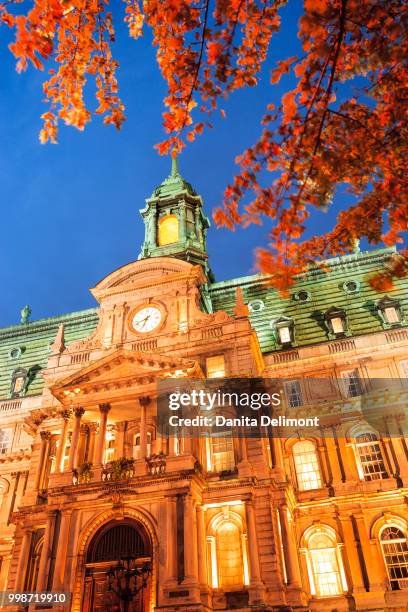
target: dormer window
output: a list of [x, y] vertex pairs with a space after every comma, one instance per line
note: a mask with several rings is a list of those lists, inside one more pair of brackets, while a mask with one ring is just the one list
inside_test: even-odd
[[377, 306], [379, 314], [383, 322], [384, 327], [389, 327], [400, 324], [402, 321], [401, 311], [399, 301], [386, 296], [378, 302]]
[[341, 309], [333, 307], [325, 313], [325, 320], [327, 328], [329, 333], [329, 337], [334, 338], [344, 336], [347, 332], [347, 323], [346, 316], [345, 312]]
[[24, 368], [19, 368], [14, 371], [12, 375], [11, 388], [11, 396], [12, 398], [21, 396], [23, 394], [26, 381], [27, 377], [27, 372]]
[[271, 327], [274, 329], [277, 342], [282, 346], [287, 346], [291, 345], [294, 341], [294, 324], [293, 320], [287, 317], [282, 317], [272, 322], [271, 323]]

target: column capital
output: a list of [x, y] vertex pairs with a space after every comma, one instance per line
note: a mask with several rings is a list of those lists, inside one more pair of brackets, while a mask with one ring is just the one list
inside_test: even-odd
[[109, 403], [101, 403], [103, 404], [99, 404], [99, 409], [102, 414], [108, 414], [109, 410], [110, 412], [111, 407]]
[[64, 409], [59, 412], [59, 416], [64, 420], [66, 421], [70, 419], [72, 412], [70, 409]]
[[83, 434], [88, 434], [89, 432], [89, 425], [86, 423], [82, 423], [80, 427], [80, 433]]
[[141, 396], [139, 399], [139, 404], [143, 407], [147, 407], [149, 406], [151, 402], [151, 398], [148, 396]]
[[89, 431], [94, 433], [98, 431], [99, 427], [99, 423], [97, 422], [90, 422], [92, 423], [88, 423]]
[[81, 407], [77, 407], [74, 409], [74, 413], [75, 417], [77, 417], [81, 418], [85, 412], [85, 409]]
[[49, 441], [51, 439], [51, 435], [52, 435], [50, 431], [41, 431], [40, 434], [41, 439], [44, 441]]

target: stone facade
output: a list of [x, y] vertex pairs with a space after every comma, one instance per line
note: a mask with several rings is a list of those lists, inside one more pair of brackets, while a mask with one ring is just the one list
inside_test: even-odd
[[[401, 279], [388, 295], [373, 292], [367, 279], [398, 255], [391, 249], [359, 253], [328, 261], [325, 270], [313, 270], [299, 281], [289, 297], [279, 296], [264, 279], [256, 276], [214, 283], [209, 268], [204, 238], [208, 227], [200, 199], [174, 166], [171, 175], [153, 194], [142, 213], [147, 228], [141, 258], [111, 273], [91, 290], [99, 305], [97, 309], [41, 321], [35, 321], [0, 330], [0, 426], [0, 589], [71, 592], [70, 607], [53, 606], [53, 610], [119, 610], [117, 599], [107, 587], [107, 570], [128, 552], [150, 567], [144, 587], [126, 609], [198, 610], [407, 610], [408, 597], [408, 443], [402, 420], [399, 436], [362, 429], [358, 406], [362, 391], [379, 379], [393, 379], [393, 390], [373, 389], [377, 401], [389, 410], [389, 426], [395, 426], [395, 415], [402, 415], [408, 399], [407, 283]], [[305, 404], [324, 415], [335, 405], [346, 405], [350, 416], [332, 423], [332, 435], [300, 441], [298, 437], [230, 438], [209, 441], [200, 437], [167, 438], [156, 430], [157, 380], [168, 377], [260, 377], [281, 379], [287, 403], [299, 406]], [[168, 214], [176, 217], [176, 243], [158, 240], [160, 219]], [[158, 322], [150, 332], [142, 330], [152, 311]], [[330, 382], [322, 394], [313, 382], [317, 377]]]

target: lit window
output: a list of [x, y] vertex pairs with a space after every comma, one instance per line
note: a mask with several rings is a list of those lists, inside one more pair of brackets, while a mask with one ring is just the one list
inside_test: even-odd
[[335, 317], [331, 319], [331, 320], [333, 331], [335, 334], [339, 334], [344, 332], [344, 327], [343, 320], [339, 317]]
[[345, 393], [346, 397], [356, 397], [361, 395], [362, 391], [361, 382], [357, 368], [355, 370], [344, 372], [341, 374], [343, 381]]
[[216, 534], [218, 559], [218, 571], [219, 587], [226, 588], [240, 586], [244, 584], [244, 579], [242, 545], [242, 539], [240, 531], [237, 525], [231, 522], [224, 522], [217, 530]]
[[0, 454], [6, 454], [9, 450], [11, 446], [12, 438], [12, 429], [10, 428], [6, 428], [8, 429], [4, 429], [0, 430]]
[[295, 443], [292, 450], [298, 486], [299, 490], [304, 491], [322, 488], [322, 484], [317, 454], [315, 446], [312, 442], [307, 440]]
[[406, 535], [397, 526], [386, 526], [382, 531], [380, 535], [381, 546], [390, 582], [391, 590], [397, 590], [408, 589], [408, 545]]
[[22, 368], [18, 368], [12, 373], [11, 388], [11, 397], [17, 397], [23, 394], [27, 377], [27, 371]]
[[340, 548], [335, 531], [331, 527], [324, 525], [310, 527], [303, 536], [306, 544], [306, 558], [311, 594], [320, 597], [331, 597], [340, 595], [348, 590]]
[[105, 453], [105, 457], [104, 462], [108, 462], [113, 460], [115, 451], [115, 438], [111, 435], [110, 435], [106, 442]]
[[232, 471], [236, 468], [232, 436], [224, 433], [223, 437], [215, 436], [211, 438], [212, 462], [212, 467], [214, 472], [225, 472]]
[[278, 343], [283, 346], [288, 346], [294, 342], [294, 323], [292, 319], [286, 317], [282, 317], [276, 320], [275, 320], [270, 323], [271, 327], [275, 332], [275, 336]]
[[298, 407], [303, 405], [303, 398], [299, 380], [295, 380], [293, 381], [289, 381], [284, 383], [285, 390], [288, 403], [290, 407]]
[[158, 246], [164, 246], [169, 244], [176, 243], [179, 239], [179, 224], [177, 216], [173, 214], [170, 214], [163, 217], [159, 220], [158, 229]]
[[225, 376], [225, 362], [224, 355], [215, 355], [217, 356], [208, 357], [206, 360], [206, 366], [207, 378], [221, 378]]
[[326, 312], [325, 315], [326, 326], [327, 326], [329, 332], [329, 336], [335, 337], [340, 336], [346, 333], [347, 329], [345, 312], [339, 308], [333, 307]]
[[356, 438], [356, 446], [358, 459], [361, 467], [361, 472], [364, 480], [369, 481], [387, 478], [387, 473], [384, 462], [380, 443], [375, 433], [369, 432], [360, 434]]
[[400, 324], [402, 321], [402, 316], [399, 301], [386, 296], [378, 302], [377, 307], [380, 316], [383, 322], [385, 328]]
[[291, 336], [289, 327], [282, 327], [280, 328], [279, 329], [279, 336], [280, 342], [283, 344], [292, 342], [291, 341]]
[[394, 323], [398, 323], [399, 321], [399, 315], [397, 309], [394, 307], [388, 307], [384, 309], [385, 318], [387, 322], [391, 324]]

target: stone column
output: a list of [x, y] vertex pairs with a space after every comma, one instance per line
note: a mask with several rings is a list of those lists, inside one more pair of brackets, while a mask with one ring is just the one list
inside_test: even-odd
[[56, 471], [60, 473], [63, 472], [64, 461], [66, 444], [67, 442], [69, 423], [71, 412], [70, 410], [63, 410], [60, 414], [63, 420], [62, 430], [60, 436], [57, 452], [56, 459]]
[[380, 590], [384, 588], [385, 569], [380, 566], [377, 549], [371, 546], [369, 536], [363, 514], [356, 514], [355, 517], [357, 527], [368, 576], [370, 591]]
[[148, 396], [139, 398], [139, 403], [141, 411], [140, 424], [140, 459], [144, 460], [147, 456], [147, 409], [150, 403], [150, 399]]
[[332, 475], [332, 485], [335, 486], [342, 483], [342, 475], [339, 464], [335, 442], [333, 437], [328, 433], [325, 439], [328, 458], [328, 461]]
[[207, 580], [208, 573], [207, 568], [207, 561], [206, 546], [207, 540], [206, 536], [205, 515], [205, 508], [199, 504], [196, 508], [197, 516], [197, 532], [198, 554], [198, 570], [199, 582], [201, 587], [208, 587]]
[[250, 570], [250, 585], [259, 586], [261, 582], [260, 566], [259, 559], [256, 525], [254, 502], [251, 500], [246, 500], [245, 504], [248, 539]]
[[36, 490], [38, 490], [41, 484], [42, 478], [44, 472], [47, 456], [49, 446], [49, 442], [51, 438], [51, 433], [48, 431], [40, 431], [41, 443], [41, 447], [40, 451], [39, 464], [36, 472], [34, 488]]
[[79, 438], [78, 449], [76, 457], [76, 463], [75, 467], [77, 467], [83, 463], [84, 463], [86, 455], [88, 441], [89, 431], [89, 427], [87, 423], [82, 423], [80, 429], [80, 434]]
[[61, 519], [55, 563], [52, 588], [53, 591], [64, 591], [64, 583], [68, 546], [70, 539], [69, 535], [72, 509], [67, 509], [62, 511], [61, 515]]
[[23, 591], [25, 578], [27, 569], [27, 565], [29, 557], [30, 548], [32, 533], [33, 533], [31, 529], [26, 529], [23, 534], [22, 542], [20, 550], [15, 582], [14, 591]]
[[166, 544], [167, 566], [167, 579], [171, 582], [176, 581], [177, 577], [177, 569], [176, 565], [177, 553], [177, 529], [176, 506], [177, 498], [174, 496], [168, 496], [166, 499], [166, 518], [167, 540]]
[[357, 548], [357, 543], [355, 537], [352, 520], [352, 516], [348, 515], [340, 515], [339, 519], [341, 526], [345, 548], [346, 558], [348, 562], [350, 575], [348, 576], [349, 580], [353, 586], [353, 593], [363, 592], [365, 589], [364, 580]]
[[71, 440], [71, 444], [69, 456], [69, 461], [68, 468], [71, 472], [76, 466], [76, 462], [78, 447], [80, 431], [81, 423], [81, 419], [85, 411], [82, 407], [78, 407], [74, 409], [74, 414], [75, 418], [74, 421], [74, 425]]
[[197, 582], [197, 541], [194, 517], [194, 503], [191, 495], [188, 494], [183, 497], [184, 507], [184, 555], [185, 577], [185, 581]]
[[49, 567], [49, 561], [51, 553], [55, 523], [56, 511], [54, 510], [48, 512], [43, 544], [40, 560], [36, 591], [46, 591]]
[[108, 414], [110, 410], [110, 404], [104, 403], [106, 404], [100, 404], [99, 407], [101, 416], [99, 426], [99, 430], [95, 446], [94, 465], [102, 465], [104, 457], [105, 443], [107, 423]]
[[285, 557], [287, 574], [288, 574], [288, 585], [301, 589], [301, 581], [299, 563], [296, 544], [293, 531], [293, 522], [292, 518], [289, 514], [288, 507], [285, 505], [280, 508], [281, 525], [282, 531], [283, 548]]

